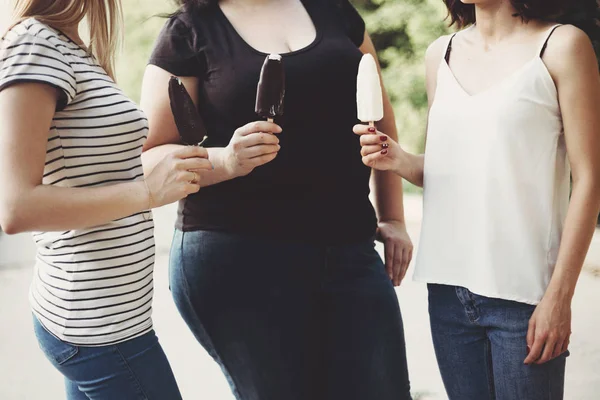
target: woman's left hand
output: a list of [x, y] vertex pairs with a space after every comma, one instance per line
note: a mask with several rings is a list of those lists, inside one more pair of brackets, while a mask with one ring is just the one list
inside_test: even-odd
[[555, 298], [551, 296], [542, 300], [535, 310], [530, 320], [527, 338], [527, 345], [529, 353], [524, 362], [526, 364], [543, 364], [559, 356], [567, 351], [570, 342], [571, 328], [571, 301], [567, 299]]
[[395, 287], [400, 285], [405, 276], [412, 258], [413, 252], [413, 245], [407, 232], [405, 223], [398, 221], [380, 221], [378, 225], [377, 234], [377, 240], [381, 241], [384, 245], [385, 251], [385, 264], [387, 272]]

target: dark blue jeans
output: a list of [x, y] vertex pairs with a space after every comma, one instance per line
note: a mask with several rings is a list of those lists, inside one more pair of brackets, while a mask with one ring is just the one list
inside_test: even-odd
[[429, 285], [429, 305], [432, 334], [438, 362], [446, 390], [450, 400], [563, 400], [565, 369], [567, 353], [543, 365], [523, 365], [527, 354], [527, 345], [526, 340], [529, 320], [536, 306], [506, 300], [489, 298], [477, 295], [464, 288], [444, 285]]
[[180, 400], [181, 396], [169, 363], [159, 343], [154, 331], [119, 344], [99, 347], [88, 347], [74, 346], [60, 340], [46, 330], [34, 316], [34, 329], [41, 349], [52, 364], [65, 378], [67, 400]]
[[407, 400], [410, 394], [402, 320], [396, 295], [372, 240], [349, 246], [329, 247], [207, 231], [185, 232], [176, 231], [171, 252], [170, 279], [172, 293], [179, 311], [198, 340], [222, 367], [238, 400]]

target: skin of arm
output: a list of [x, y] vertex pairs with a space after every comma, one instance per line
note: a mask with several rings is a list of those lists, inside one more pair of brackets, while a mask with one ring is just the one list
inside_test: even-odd
[[90, 227], [133, 214], [148, 208], [149, 198], [143, 182], [129, 183], [110, 187], [83, 189], [62, 188], [42, 185], [42, 179], [46, 155], [47, 137], [55, 111], [59, 91], [47, 85], [26, 83], [12, 86], [0, 92], [0, 180], [3, 186], [0, 196], [0, 219], [3, 229], [10, 234], [33, 230], [50, 231]]
[[[166, 71], [153, 65], [149, 65], [146, 70], [142, 84], [141, 107], [148, 117], [150, 133], [148, 139], [144, 145], [142, 158], [145, 176], [149, 175], [157, 164], [166, 156], [186, 146], [180, 144], [180, 138], [170, 106], [170, 102], [168, 94], [168, 83], [172, 75]], [[226, 170], [219, 165], [215, 165], [214, 171], [203, 173], [201, 187], [208, 186], [230, 179]], [[198, 78], [192, 77], [179, 77], [196, 105], [198, 96]], [[209, 158], [214, 165], [219, 158], [218, 156], [221, 149], [207, 149]]]
[[[404, 278], [412, 257], [413, 247], [406, 229], [403, 200], [403, 187], [402, 178], [390, 171], [373, 170], [372, 184], [375, 200], [375, 205], [378, 216], [379, 224], [378, 234], [386, 246], [385, 256], [386, 260], [386, 268], [395, 286], [399, 286]], [[388, 95], [383, 86], [384, 118], [376, 124], [378, 130], [387, 132], [390, 138], [397, 141], [398, 137], [394, 111]], [[360, 50], [365, 54], [371, 54], [377, 62], [381, 78], [381, 72], [375, 47], [369, 35], [365, 32], [365, 38]]]
[[[255, 168], [271, 161], [276, 157], [279, 150], [279, 140], [274, 134], [282, 133], [281, 127], [275, 124], [263, 121], [257, 121], [248, 124], [236, 130], [229, 145], [224, 148], [207, 148], [208, 157], [214, 167], [209, 170], [196, 171], [200, 176], [200, 186], [204, 187], [249, 174]], [[149, 65], [146, 70], [143, 81], [141, 107], [148, 117], [150, 130], [143, 154], [144, 173], [149, 174], [164, 157], [186, 146], [181, 145], [178, 130], [171, 109], [167, 87], [172, 74], [154, 65]], [[199, 79], [194, 77], [179, 77], [197, 107]]]
[[575, 289], [595, 228], [600, 206], [600, 114], [597, 109], [600, 102], [600, 79], [597, 62], [591, 42], [587, 35], [575, 27], [566, 25], [558, 28], [550, 40], [544, 59], [558, 90], [568, 157], [571, 163], [573, 183], [570, 204], [565, 222], [557, 261], [553, 275], [544, 297], [536, 309], [530, 321], [528, 339], [529, 355], [525, 361], [526, 364], [536, 363], [542, 364], [558, 356], [567, 350], [571, 331], [571, 304]]
[[[37, 83], [19, 83], [0, 91], [0, 177], [2, 188], [0, 195], [0, 223], [6, 233], [12, 234], [30, 231], [57, 231], [88, 228], [104, 224], [178, 199], [174, 198], [196, 191], [196, 185], [183, 183], [192, 174], [184, 170], [167, 172], [163, 166], [155, 176], [160, 179], [168, 177], [175, 178], [176, 172], [178, 181], [148, 182], [148, 186], [142, 181], [92, 188], [71, 188], [42, 185], [46, 155], [47, 138], [55, 112], [59, 91], [49, 85]], [[207, 168], [199, 159], [181, 161], [181, 167]], [[201, 156], [200, 152], [190, 152], [190, 156]], [[164, 190], [151, 190], [162, 185]]]

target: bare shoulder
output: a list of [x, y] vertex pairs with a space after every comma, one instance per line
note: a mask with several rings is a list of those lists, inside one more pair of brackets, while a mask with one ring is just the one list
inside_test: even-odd
[[556, 29], [548, 41], [548, 45], [544, 54], [544, 61], [555, 79], [559, 79], [563, 75], [567, 76], [572, 74], [577, 71], [594, 71], [597, 75], [598, 69], [596, 55], [590, 38], [584, 31], [572, 25], [562, 25]]
[[427, 49], [425, 57], [428, 64], [438, 64], [442, 59], [447, 48], [448, 44], [450, 40], [453, 35], [451, 34], [449, 35], [445, 35], [440, 37], [430, 44]]
[[430, 106], [432, 105], [437, 86], [437, 73], [444, 58], [445, 53], [452, 35], [445, 35], [440, 37], [430, 44], [425, 54], [426, 68], [426, 87]]

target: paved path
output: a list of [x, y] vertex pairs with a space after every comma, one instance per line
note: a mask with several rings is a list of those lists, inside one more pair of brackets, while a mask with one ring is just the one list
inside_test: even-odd
[[[9, 237], [2, 235], [0, 239], [0, 319], [2, 323], [0, 331], [0, 400], [55, 400], [64, 399], [61, 377], [52, 368], [39, 351], [31, 329], [31, 320], [27, 299], [27, 291], [32, 271], [33, 245], [28, 235]], [[167, 281], [167, 260], [175, 208], [167, 207], [155, 212], [158, 252], [156, 274], [155, 321], [156, 329], [173, 366], [185, 399], [218, 400], [233, 400], [226, 383], [218, 368], [195, 341], [178, 315], [168, 292]], [[600, 398], [600, 344], [597, 333], [600, 328], [600, 280], [589, 269], [582, 277], [574, 303], [574, 321], [572, 347], [568, 368], [566, 400], [592, 400]], [[414, 392], [425, 395], [420, 399], [437, 400], [446, 399], [436, 365], [430, 338], [427, 313], [426, 290], [424, 286], [407, 280], [397, 292], [402, 306], [405, 322], [411, 378]], [[419, 197], [408, 197], [407, 202], [407, 217], [409, 221], [409, 229], [415, 242], [418, 238], [421, 212]], [[595, 241], [588, 263], [590, 267], [600, 267], [600, 238]]]

